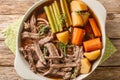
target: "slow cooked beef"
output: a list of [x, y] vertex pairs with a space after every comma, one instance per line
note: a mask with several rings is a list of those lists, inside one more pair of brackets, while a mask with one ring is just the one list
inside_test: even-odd
[[[101, 39], [101, 35], [99, 32], [99, 36], [97, 33], [96, 35], [91, 37], [91, 35], [94, 35], [94, 31], [95, 30], [91, 31], [88, 30], [92, 23], [88, 23], [88, 21], [90, 22], [92, 21], [93, 23], [93, 19], [88, 19], [94, 17], [91, 15], [87, 5], [82, 2], [77, 2], [78, 4], [81, 3], [83, 7], [78, 11], [76, 11], [75, 7], [73, 7], [77, 5], [73, 4], [80, 0], [71, 0], [71, 4], [68, 6], [66, 0], [49, 0], [49, 5], [46, 4], [39, 7], [33, 12], [32, 11], [31, 15], [23, 24], [23, 29], [21, 32], [21, 44], [19, 49], [28, 63], [31, 70], [37, 74], [43, 75], [43, 76], [55, 79], [57, 78], [61, 80], [70, 80], [75, 79], [82, 73], [87, 73], [90, 71], [91, 67], [91, 63], [95, 61], [98, 57], [90, 62], [90, 58], [83, 54], [87, 53], [89, 56], [89, 52], [92, 50], [96, 51], [94, 50], [100, 49], [96, 52], [90, 52], [93, 53], [100, 53], [100, 50], [102, 46]], [[83, 58], [84, 59], [85, 57], [86, 61], [85, 65], [81, 63]], [[90, 70], [85, 70], [84, 71], [84, 66], [88, 65], [86, 66], [90, 68], [85, 68]], [[93, 46], [99, 45], [98, 46], [93, 48], [90, 46], [94, 45]], [[81, 11], [79, 11], [83, 8], [86, 8]], [[82, 68], [83, 66], [83, 72], [81, 72]], [[70, 5], [71, 6], [72, 11], [71, 9], [70, 11]], [[91, 42], [93, 43], [89, 45], [88, 43], [92, 43]], [[96, 31], [99, 31], [99, 27], [98, 30]], [[93, 42], [95, 41], [96, 43]]]

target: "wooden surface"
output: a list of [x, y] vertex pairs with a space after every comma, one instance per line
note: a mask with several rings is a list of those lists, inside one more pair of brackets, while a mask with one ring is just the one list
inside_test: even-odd
[[[1, 31], [7, 27], [10, 24], [24, 15], [24, 14], [30, 6], [32, 6], [38, 0], [0, 0], [0, 80], [23, 80], [22, 78], [18, 76], [14, 69], [13, 63], [14, 65], [14, 59], [15, 57], [5, 44], [4, 42], [5, 38], [1, 35]], [[106, 30], [108, 37], [112, 40], [113, 44], [117, 47], [118, 51], [113, 55], [106, 61], [102, 64], [89, 76], [85, 79], [83, 80], [120, 80], [120, 0], [100, 0], [100, 2], [104, 5], [107, 10], [108, 15], [107, 18], [106, 26]]]

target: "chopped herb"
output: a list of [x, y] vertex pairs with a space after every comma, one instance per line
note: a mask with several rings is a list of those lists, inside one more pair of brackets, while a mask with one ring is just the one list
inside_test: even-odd
[[66, 50], [67, 46], [65, 44], [61, 43], [58, 45], [60, 45], [64, 53], [64, 57], [66, 57]]
[[76, 67], [75, 69], [74, 67], [73, 72], [71, 75], [71, 79], [75, 78], [75, 74], [74, 74], [76, 70]]
[[[47, 34], [45, 33], [49, 32], [49, 31], [48, 27], [49, 29], [48, 25], [44, 26], [40, 25], [39, 27], [40, 29], [38, 33], [39, 38], [41, 36], [39, 35]], [[46, 30], [47, 30], [47, 31], [46, 32]]]
[[64, 24], [66, 20], [66, 15], [62, 13], [59, 17], [61, 25], [62, 24]]
[[39, 22], [37, 22], [37, 25], [38, 27], [41, 26]]
[[67, 1], [70, 6], [70, 4], [71, 0], [69, 0]]
[[79, 72], [79, 68], [77, 67], [75, 67], [71, 76], [72, 79], [76, 78]]
[[92, 34], [87, 35], [92, 39], [94, 38], [94, 35]]
[[64, 57], [66, 57], [67, 53], [66, 54], [66, 49], [69, 48], [73, 47], [75, 45], [66, 45], [60, 42], [61, 43], [57, 44], [58, 47], [59, 45], [62, 49], [64, 53]]
[[90, 17], [90, 13], [89, 12], [81, 11], [77, 11], [75, 12], [81, 15], [83, 15], [88, 14]]
[[74, 77], [74, 74], [71, 74], [71, 79], [75, 78]]
[[47, 55], [46, 52], [47, 54], [46, 50], [47, 50], [45, 46], [43, 49], [43, 56], [45, 57]]
[[68, 48], [74, 47], [74, 45], [67, 45]]

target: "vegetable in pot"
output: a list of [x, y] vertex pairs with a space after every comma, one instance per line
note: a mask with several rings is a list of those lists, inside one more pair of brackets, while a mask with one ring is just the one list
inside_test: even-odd
[[82, 60], [81, 58], [81, 66], [80, 73], [84, 74], [89, 73], [91, 68], [91, 64], [87, 58], [83, 58]]
[[75, 11], [77, 12], [72, 12], [71, 16], [72, 15], [73, 26], [85, 26], [87, 24], [90, 14], [91, 13], [87, 12]]
[[96, 50], [91, 52], [86, 52], [84, 53], [85, 57], [89, 59], [90, 61], [94, 61], [95, 60], [99, 57], [101, 53], [100, 50]]
[[[49, 0], [48, 1], [48, 2], [37, 8], [35, 10], [36, 15], [34, 14], [33, 14], [35, 18], [34, 23], [37, 23], [33, 26], [36, 31], [31, 30], [30, 27], [31, 21], [31, 17], [29, 17], [25, 20], [27, 20], [24, 25], [23, 28], [21, 35], [21, 41], [22, 45], [20, 46], [20, 50], [29, 64], [31, 69], [37, 74], [40, 74], [46, 77], [52, 78], [52, 79], [56, 78], [67, 80], [76, 79], [79, 75], [87, 73], [89, 73], [91, 69], [92, 65], [90, 64], [100, 57], [101, 53], [102, 46], [101, 35], [100, 31], [97, 25], [94, 20], [94, 15], [91, 16], [89, 12], [91, 12], [88, 8], [86, 4], [80, 0], [58, 0], [60, 1], [54, 0], [49, 2]], [[70, 14], [69, 10], [71, 6], [71, 12]], [[44, 12], [42, 9], [44, 6]], [[58, 1], [59, 2], [61, 3], [59, 5]], [[89, 16], [92, 17], [90, 19]], [[31, 57], [31, 58], [28, 57], [32, 56]], [[69, 27], [72, 26], [74, 27]], [[98, 37], [100, 38], [95, 38]], [[83, 48], [84, 45], [84, 50]]]
[[66, 44], [68, 43], [69, 39], [69, 32], [67, 31], [63, 31], [65, 32], [57, 33], [56, 35], [58, 40], [63, 43]]
[[53, 22], [57, 33], [59, 30], [58, 25], [57, 25], [55, 16], [52, 5], [49, 6], [49, 7], [51, 14], [51, 15], [53, 19]]
[[102, 41], [101, 43], [100, 38], [97, 38], [93, 39], [83, 42], [84, 48], [86, 52], [97, 50], [102, 48]]
[[84, 26], [87, 24], [90, 14], [89, 12], [85, 12], [81, 14], [84, 24]]
[[66, 57], [67, 53], [66, 55], [67, 52], [66, 51], [67, 45], [63, 43], [60, 42], [59, 45], [62, 49], [64, 53], [64, 57]]
[[60, 18], [57, 18], [61, 16], [60, 12], [57, 1], [54, 1], [54, 3], [52, 5], [55, 17], [57, 26], [55, 27], [58, 27], [58, 31], [62, 31], [63, 29], [63, 23], [61, 23]]
[[101, 33], [94, 19], [93, 18], [89, 18], [89, 21], [93, 32], [95, 37], [101, 37]]
[[79, 11], [87, 11], [88, 9], [87, 5], [83, 2], [79, 0], [73, 0], [70, 4], [71, 10], [72, 12]]
[[40, 25], [39, 27], [40, 27], [38, 34], [39, 39], [41, 35], [45, 35], [48, 34], [48, 33], [50, 29], [48, 25], [44, 26]]
[[72, 40], [72, 44], [81, 45], [82, 43], [83, 38], [85, 33], [85, 30], [79, 28], [75, 28], [73, 29]]
[[83, 21], [82, 16], [75, 12], [73, 12], [71, 13], [72, 17], [73, 26], [76, 26], [81, 27], [79, 26], [84, 26], [84, 22]]
[[70, 14], [68, 7], [67, 0], [60, 0], [60, 4], [62, 9], [62, 13], [64, 13], [66, 17], [65, 23], [66, 21], [66, 27], [68, 27], [72, 25], [72, 22]]
[[56, 28], [55, 27], [54, 21], [53, 20], [53, 16], [51, 15], [50, 8], [46, 6], [45, 5], [44, 9], [47, 16], [48, 20], [50, 24], [50, 26], [52, 30], [53, 33], [57, 32]]

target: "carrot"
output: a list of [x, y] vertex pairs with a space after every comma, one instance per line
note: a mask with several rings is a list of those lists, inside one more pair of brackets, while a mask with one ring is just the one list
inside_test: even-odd
[[100, 40], [100, 38], [97, 38], [83, 42], [84, 48], [86, 52], [97, 50], [102, 48], [102, 44]]
[[83, 38], [84, 36], [85, 30], [79, 28], [75, 28], [73, 29], [72, 40], [72, 44], [81, 45], [82, 43]]
[[89, 21], [92, 29], [95, 37], [101, 37], [101, 33], [98, 27], [97, 26], [97, 25], [94, 19], [93, 18], [89, 18]]

